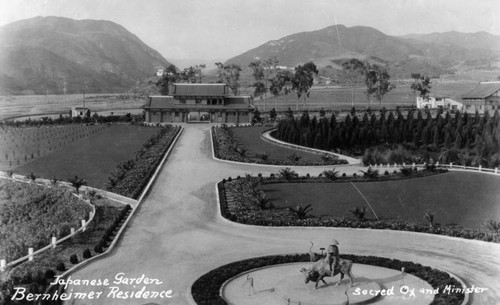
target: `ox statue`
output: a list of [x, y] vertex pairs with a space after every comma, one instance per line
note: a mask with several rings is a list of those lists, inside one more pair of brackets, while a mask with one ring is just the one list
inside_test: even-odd
[[305, 276], [305, 282], [306, 284], [310, 281], [316, 282], [315, 287], [316, 289], [321, 280], [326, 286], [327, 284], [324, 278], [327, 277], [333, 277], [340, 273], [340, 278], [336, 285], [339, 285], [341, 280], [342, 280], [346, 274], [350, 280], [350, 286], [352, 287], [354, 278], [352, 274], [352, 261], [340, 258], [339, 257], [338, 265], [334, 268], [333, 273], [330, 269], [328, 259], [327, 257], [320, 258], [319, 260], [315, 261], [315, 256], [312, 250], [313, 243], [311, 241], [310, 256], [312, 264], [309, 268], [303, 268], [299, 271]]

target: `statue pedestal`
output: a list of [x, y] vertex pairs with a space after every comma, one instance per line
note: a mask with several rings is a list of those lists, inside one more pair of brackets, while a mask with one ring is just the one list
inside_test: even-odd
[[353, 292], [356, 287], [366, 291], [373, 290], [373, 291], [381, 289], [380, 285], [375, 282], [356, 283], [350, 288], [348, 279], [344, 279], [338, 287], [336, 284], [338, 277], [325, 279], [328, 285], [320, 282], [317, 289], [314, 288], [315, 284], [313, 281], [305, 285], [303, 276], [299, 276], [290, 277], [283, 279], [276, 283], [274, 290], [275, 295], [286, 302], [293, 304], [310, 305], [341, 305], [368, 304], [376, 301], [380, 296], [368, 295], [354, 295]]

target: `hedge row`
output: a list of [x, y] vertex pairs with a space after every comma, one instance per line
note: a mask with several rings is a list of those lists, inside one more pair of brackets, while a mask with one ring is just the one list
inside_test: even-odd
[[[244, 272], [262, 267], [295, 262], [309, 262], [309, 254], [297, 254], [293, 255], [278, 255], [253, 258], [228, 264], [215, 269], [205, 274], [196, 280], [191, 288], [192, 297], [198, 305], [219, 305], [228, 304], [220, 297], [220, 290], [224, 282]], [[427, 282], [435, 289], [439, 289], [433, 300], [432, 305], [448, 305], [461, 304], [464, 299], [464, 294], [458, 293], [444, 293], [444, 287], [450, 285], [457, 287], [462, 287], [458, 281], [447, 273], [436, 269], [411, 262], [372, 256], [342, 255], [342, 258], [351, 260], [356, 263], [383, 267], [396, 270], [400, 270], [404, 267], [406, 273], [411, 274]]]
[[131, 198], [138, 199], [161, 161], [166, 152], [172, 144], [176, 136], [180, 130], [180, 127], [167, 126], [161, 128], [159, 132], [151, 137], [135, 155], [134, 159], [123, 162], [118, 165], [116, 170], [108, 178], [109, 182], [106, 190]]

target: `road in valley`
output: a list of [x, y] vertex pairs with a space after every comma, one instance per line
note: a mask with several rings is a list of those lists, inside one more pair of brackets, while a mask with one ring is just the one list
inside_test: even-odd
[[[246, 226], [229, 222], [219, 215], [215, 190], [215, 184], [224, 178], [242, 176], [247, 173], [268, 175], [280, 171], [277, 167], [237, 164], [212, 159], [209, 125], [188, 124], [178, 141], [149, 194], [137, 211], [112, 253], [95, 261], [71, 275], [71, 279], [108, 279], [113, 282], [116, 276], [126, 278], [146, 277], [157, 279], [163, 283], [154, 282], [145, 286], [147, 290], [172, 290], [172, 298], [143, 300], [118, 298], [118, 294], [111, 291], [112, 283], [108, 287], [73, 285], [67, 292], [103, 292], [97, 300], [78, 300], [73, 298], [66, 304], [193, 304], [190, 294], [191, 285], [198, 277], [219, 266], [235, 261], [258, 256], [291, 253], [304, 253], [308, 251], [311, 239], [316, 245], [326, 246], [333, 237], [339, 241], [341, 253], [379, 256], [412, 261], [451, 272], [465, 280], [467, 285], [489, 289], [483, 293], [472, 295], [473, 304], [499, 304], [500, 297], [500, 245], [490, 243], [424, 234], [383, 230], [365, 230], [334, 228], [274, 228]], [[317, 175], [329, 167], [292, 168], [301, 174]], [[138, 291], [143, 285], [120, 285], [121, 290]], [[340, 172], [353, 173], [360, 167], [343, 167]]]

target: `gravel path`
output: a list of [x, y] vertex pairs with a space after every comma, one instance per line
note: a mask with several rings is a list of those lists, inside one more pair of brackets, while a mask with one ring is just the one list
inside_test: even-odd
[[[363, 230], [335, 228], [273, 228], [244, 226], [224, 220], [218, 214], [215, 184], [224, 177], [242, 175], [246, 173], [262, 174], [277, 173], [279, 169], [262, 166], [235, 164], [212, 159], [209, 125], [184, 125], [185, 129], [146, 200], [142, 203], [114, 251], [104, 258], [96, 261], [72, 275], [71, 279], [108, 279], [111, 283], [121, 272], [126, 277], [140, 277], [143, 273], [146, 277], [159, 279], [162, 283], [146, 285], [146, 289], [151, 291], [172, 290], [172, 299], [120, 299], [116, 293], [111, 295], [112, 282], [108, 287], [73, 285], [66, 292], [104, 292], [98, 299], [88, 300], [71, 299], [67, 304], [193, 304], [190, 294], [190, 286], [201, 275], [219, 266], [230, 262], [257, 256], [287, 253], [303, 253], [308, 251], [310, 239], [317, 245], [326, 245], [333, 237], [339, 241], [341, 253], [349, 253], [363, 255], [373, 255], [412, 261], [451, 272], [466, 280], [467, 284], [489, 289], [483, 293], [472, 295], [473, 304], [498, 304], [500, 296], [500, 245], [496, 244], [423, 234], [383, 230]], [[317, 174], [330, 167], [293, 168], [301, 174]], [[137, 292], [144, 284], [130, 285], [123, 284], [118, 289]], [[342, 172], [357, 172], [360, 167], [348, 166]]]

